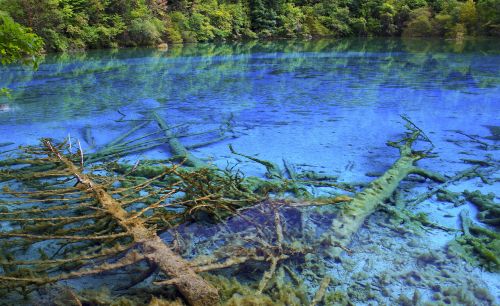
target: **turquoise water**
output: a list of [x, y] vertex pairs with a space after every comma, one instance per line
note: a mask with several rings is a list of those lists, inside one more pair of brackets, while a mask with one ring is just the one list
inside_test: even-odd
[[358, 108], [367, 107], [396, 111], [411, 112], [417, 108], [424, 110], [430, 107], [451, 111], [474, 111], [481, 108], [485, 112], [498, 110], [500, 42], [492, 40], [457, 43], [440, 41], [398, 40], [373, 39], [369, 40], [330, 40], [211, 45], [189, 45], [182, 47], [172, 47], [166, 53], [150, 49], [99, 51], [62, 55], [47, 55], [36, 73], [18, 66], [2, 67], [0, 86], [14, 89], [12, 100], [1, 100], [21, 108], [22, 112], [1, 114], [0, 120], [6, 123], [22, 123], [26, 121], [66, 120], [97, 115], [123, 107], [138, 109], [144, 107], [141, 101], [154, 99], [162, 105], [191, 116], [195, 113], [199, 116], [229, 112], [244, 116], [274, 112], [276, 108], [285, 111], [305, 105], [314, 112], [336, 108]]
[[[16, 145], [34, 144], [42, 137], [79, 139], [85, 152], [98, 150], [134, 125], [135, 121], [155, 110], [172, 125], [187, 124], [191, 131], [201, 131], [218, 127], [228, 121], [232, 122], [231, 138], [192, 150], [194, 154], [222, 168], [236, 162], [244, 174], [263, 176], [264, 168], [230, 154], [227, 144], [232, 144], [239, 152], [280, 163], [285, 159], [301, 169], [336, 175], [343, 182], [367, 182], [373, 179], [373, 173], [385, 172], [398, 156], [398, 151], [385, 145], [386, 141], [398, 139], [404, 131], [404, 121], [400, 116], [405, 114], [432, 139], [437, 158], [422, 161], [420, 165], [449, 176], [470, 166], [463, 159], [491, 160], [498, 165], [498, 128], [500, 121], [500, 40], [482, 40], [458, 42], [433, 40], [355, 39], [351, 40], [285, 41], [277, 42], [172, 46], [166, 51], [151, 49], [129, 49], [46, 56], [36, 72], [21, 66], [0, 67], [0, 86], [12, 89], [12, 98], [0, 97], [0, 143], [14, 143], [0, 147], [0, 152], [11, 149]], [[447, 301], [433, 297], [437, 293], [446, 297], [444, 290], [436, 291], [433, 286], [453, 287], [475, 297], [474, 305], [487, 305], [500, 296], [500, 279], [498, 274], [483, 271], [470, 265], [442, 259], [425, 268], [418, 265], [420, 258], [406, 259], [427, 252], [442, 252], [455, 235], [437, 231], [425, 231], [420, 238], [396, 234], [382, 225], [386, 222], [382, 214], [373, 218], [353, 242], [354, 254], [345, 266], [333, 268], [328, 272], [339, 281], [338, 288], [356, 291], [352, 284], [363, 282], [380, 285], [382, 273], [389, 275], [391, 293], [378, 296], [373, 301], [395, 304], [401, 296], [410, 296], [419, 289], [425, 302]], [[430, 200], [411, 209], [428, 214], [431, 221], [450, 228], [460, 228], [459, 215], [461, 208]], [[489, 184], [477, 179], [450, 186], [450, 190], [460, 192], [466, 189], [493, 192], [499, 195], [498, 172], [489, 173]], [[403, 182], [404, 198], [409, 200], [428, 190], [430, 183]], [[126, 156], [132, 162], [148, 158], [165, 158], [170, 156], [164, 147]], [[184, 144], [191, 145], [210, 140], [210, 135], [183, 139]], [[479, 298], [476, 289], [485, 287], [493, 299]], [[369, 299], [367, 294], [352, 298], [356, 304], [365, 305]], [[368, 256], [373, 245], [384, 246], [382, 254]], [[403, 249], [412, 243], [414, 249], [411, 254]], [[447, 270], [451, 277], [437, 278]], [[412, 276], [411, 271], [423, 272], [417, 277]], [[324, 190], [312, 190], [320, 196]], [[467, 208], [475, 212], [474, 206], [467, 204]]]
[[[164, 52], [151, 49], [130, 49], [46, 56], [37, 72], [18, 66], [0, 67], [0, 86], [13, 89], [12, 99], [0, 98], [0, 102], [8, 105], [9, 111], [0, 112], [0, 130], [5, 142], [34, 143], [48, 134], [65, 137], [69, 134], [82, 139], [90, 128], [96, 140], [81, 141], [86, 150], [101, 146], [129, 126], [114, 122], [126, 114], [130, 120], [150, 109], [157, 109], [167, 116], [170, 124], [190, 123], [198, 129], [205, 125], [217, 125], [232, 116], [242, 136], [234, 141], [245, 148], [257, 148], [257, 154], [272, 160], [280, 160], [284, 152], [293, 161], [340, 170], [350, 161], [343, 149], [347, 144], [348, 154], [378, 170], [380, 162], [371, 162], [378, 151], [385, 152], [385, 142], [401, 131], [400, 114], [406, 114], [428, 133], [437, 133], [436, 142], [447, 141], [446, 131], [459, 130], [487, 137], [490, 132], [486, 126], [499, 126], [500, 94], [500, 42], [495, 40], [455, 42], [434, 40], [357, 39], [351, 40], [285, 41], [261, 43], [218, 44], [175, 46]], [[198, 152], [204, 157], [224, 163], [221, 153], [227, 153], [227, 143], [220, 143]], [[441, 147], [444, 155], [454, 155], [453, 151]], [[353, 170], [367, 171], [363, 164]]]

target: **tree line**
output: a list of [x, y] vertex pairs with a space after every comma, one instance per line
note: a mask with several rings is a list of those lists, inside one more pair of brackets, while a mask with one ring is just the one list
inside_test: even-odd
[[256, 39], [368, 36], [444, 37], [454, 39], [460, 39], [466, 36], [500, 36], [500, 0], [347, 0], [153, 0], [0, 0], [0, 32], [5, 31], [5, 24], [19, 23], [21, 29], [29, 28], [43, 39], [45, 51], [62, 51], [95, 48], [156, 45], [163, 42], [176, 43]]

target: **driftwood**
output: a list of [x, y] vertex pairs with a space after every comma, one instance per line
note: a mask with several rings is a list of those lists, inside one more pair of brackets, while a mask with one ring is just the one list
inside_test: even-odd
[[315, 306], [322, 301], [328, 287], [330, 283], [331, 279], [329, 276], [325, 276], [322, 281], [319, 288], [310, 304], [310, 306]]
[[479, 226], [473, 222], [470, 218], [467, 210], [461, 210], [460, 215], [463, 235], [458, 237], [448, 245], [449, 251], [450, 251], [472, 263], [478, 264], [490, 271], [495, 272], [500, 271], [500, 248], [498, 247], [500, 242], [500, 235], [497, 230], [492, 230]]
[[[197, 168], [209, 166], [206, 163], [189, 152], [189, 149], [204, 147], [227, 139], [236, 137], [232, 127], [232, 123], [231, 118], [224, 122], [219, 129], [206, 130], [201, 132], [185, 133], [179, 133], [175, 131], [185, 125], [177, 126], [171, 126], [156, 112], [152, 110], [151, 115], [152, 119], [147, 118], [140, 120], [138, 124], [106, 145], [95, 152], [85, 156], [85, 162], [90, 162], [107, 161], [120, 158], [135, 153], [144, 152], [158, 147], [163, 145], [168, 144], [173, 160], [184, 160], [184, 165]], [[186, 146], [181, 143], [180, 138], [202, 136], [204, 135], [209, 138], [193, 144]], [[149, 125], [154, 121], [158, 126], [160, 130], [137, 136], [133, 136]]]
[[[442, 183], [446, 179], [440, 175], [417, 167], [415, 163], [419, 160], [429, 155], [430, 151], [414, 151], [411, 146], [421, 136], [421, 131], [411, 125], [407, 125], [409, 132], [406, 138], [399, 142], [390, 142], [389, 145], [398, 148], [401, 156], [387, 171], [362, 191], [355, 194], [352, 198], [345, 196], [340, 196], [323, 203], [312, 200], [308, 202], [272, 203], [267, 204], [273, 207], [279, 205], [284, 208], [305, 208], [309, 206], [329, 205], [344, 202], [333, 220], [331, 225], [323, 235], [319, 242], [309, 241], [310, 248], [292, 248], [293, 243], [289, 241], [285, 242], [279, 210], [273, 209], [275, 231], [274, 238], [270, 239], [273, 243], [266, 243], [260, 242], [261, 247], [253, 250], [247, 250], [245, 256], [231, 256], [223, 261], [219, 258], [214, 258], [200, 262], [196, 269], [198, 271], [204, 271], [220, 269], [241, 265], [249, 261], [265, 261], [270, 263], [269, 269], [263, 275], [256, 292], [259, 294], [263, 292], [277, 270], [278, 264], [300, 254], [304, 255], [313, 252], [313, 249], [327, 244], [332, 247], [327, 251], [331, 257], [338, 257], [343, 251], [351, 252], [348, 246], [353, 236], [359, 229], [367, 218], [380, 207], [382, 203], [389, 199], [397, 188], [401, 181], [411, 174], [419, 175]], [[316, 304], [321, 299], [329, 282], [325, 279], [314, 301]], [[264, 164], [269, 172], [269, 168], [275, 171], [278, 167], [273, 164], [259, 159], [255, 161]], [[227, 251], [217, 250], [213, 252], [227, 254]], [[244, 156], [243, 154], [236, 153], [233, 148], [233, 153]], [[259, 252], [265, 254], [258, 256]], [[424, 141], [428, 138], [424, 137]]]
[[[154, 140], [143, 140], [157, 133], [133, 137], [134, 133], [146, 126], [149, 122], [139, 124], [96, 153], [84, 155], [81, 145], [73, 143], [69, 136], [66, 144], [53, 145], [49, 140], [43, 140], [43, 147], [27, 147], [15, 158], [0, 161], [0, 181], [10, 181], [6, 186], [20, 183], [31, 187], [25, 192], [13, 191], [6, 187], [0, 203], [14, 208], [0, 212], [0, 221], [21, 225], [0, 234], [0, 239], [4, 239], [4, 260], [0, 257], [0, 265], [4, 266], [4, 275], [0, 275], [0, 288], [22, 288], [23, 294], [30, 291], [31, 284], [37, 286], [65, 279], [85, 276], [126, 267], [135, 263], [146, 260], [153, 266], [160, 268], [169, 278], [168, 285], [174, 285], [191, 305], [212, 305], [218, 303], [217, 289], [201, 278], [189, 264], [173, 251], [158, 237], [157, 232], [169, 227], [200, 210], [217, 214], [216, 209], [231, 211], [244, 204], [259, 201], [259, 197], [247, 192], [238, 175], [212, 168], [188, 152], [167, 124], [155, 113], [155, 117], [165, 137]], [[146, 181], [141, 177], [134, 183], [137, 164], [127, 170], [123, 177], [113, 177], [113, 172], [99, 175], [92, 174], [94, 165], [97, 171], [114, 171], [113, 163], [95, 164], [112, 158], [116, 158], [159, 145], [159, 142], [168, 143], [173, 157], [194, 168], [189, 171], [178, 169], [179, 165], [166, 170], [165, 166], [158, 167], [156, 173]], [[14, 260], [13, 256], [26, 253], [18, 248], [27, 245], [33, 241], [44, 241], [51, 244], [55, 241], [61, 241], [60, 251], [45, 255], [43, 248], [35, 247], [34, 252], [43, 252], [39, 259], [29, 256], [24, 260]], [[173, 198], [170, 204], [164, 204], [175, 193], [184, 193], [182, 197]], [[172, 206], [176, 212], [162, 210], [166, 206]], [[67, 186], [75, 177], [77, 181], [74, 187]], [[101, 263], [89, 268], [88, 264], [96, 261]], [[64, 272], [69, 264], [73, 265], [69, 273]], [[123, 183], [122, 187], [112, 186], [117, 182]], [[113, 263], [107, 262], [115, 258], [119, 260]], [[160, 180], [168, 175], [166, 182]], [[96, 246], [95, 240], [102, 244]], [[84, 165], [90, 169], [83, 170]], [[46, 275], [50, 270], [51, 276]]]

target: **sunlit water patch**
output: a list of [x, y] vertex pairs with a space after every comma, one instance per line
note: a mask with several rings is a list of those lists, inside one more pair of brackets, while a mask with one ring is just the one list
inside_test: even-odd
[[[396, 149], [385, 146], [386, 141], [398, 139], [404, 131], [403, 114], [425, 132], [433, 143], [436, 158], [423, 160], [421, 166], [450, 176], [470, 166], [469, 161], [487, 160], [498, 167], [498, 148], [500, 115], [500, 42], [492, 40], [453, 42], [425, 40], [359, 39], [353, 40], [287, 41], [280, 42], [173, 46], [166, 52], [149, 49], [102, 51], [64, 55], [47, 55], [37, 71], [18, 66], [0, 67], [0, 86], [12, 89], [12, 98], [0, 97], [0, 152], [13, 150], [17, 145], [35, 144], [42, 137], [78, 139], [85, 154], [101, 149], [155, 111], [179, 131], [186, 134], [209, 130], [231, 130], [230, 137], [204, 146], [196, 145], [211, 140], [203, 135], [182, 140], [186, 146], [193, 145], [192, 153], [222, 168], [235, 164], [247, 175], [263, 175], [265, 167], [230, 153], [229, 144], [242, 153], [281, 164], [284, 159], [301, 170], [337, 176], [340, 182], [367, 182], [386, 170], [399, 155]], [[413, 231], [407, 232], [381, 211], [371, 218], [353, 241], [353, 256], [347, 256], [341, 266], [331, 262], [319, 275], [330, 274], [338, 290], [349, 294], [350, 299], [361, 304], [371, 301], [405, 304], [405, 298], [431, 302], [487, 304], [500, 297], [500, 279], [497, 273], [484, 272], [456, 258], [447, 258], [446, 248], [453, 235], [435, 228], [425, 229], [417, 239]], [[465, 203], [464, 207], [428, 199], [410, 210], [426, 213], [430, 221], [450, 228], [460, 228], [460, 212], [465, 206], [475, 214], [475, 206]], [[449, 190], [459, 192], [469, 189], [500, 194], [498, 171], [493, 171], [486, 180], [476, 179], [450, 186]], [[427, 190], [429, 184], [419, 181], [405, 181], [401, 187], [402, 197], [409, 201]], [[133, 163], [150, 158], [166, 158], [170, 156], [166, 147], [161, 146], [126, 156]], [[316, 231], [322, 230], [325, 221], [318, 217], [311, 222]], [[154, 125], [147, 125], [143, 133], [154, 133]], [[311, 188], [311, 193], [319, 195], [325, 190]], [[210, 243], [210, 237], [198, 239]], [[248, 212], [250, 218], [260, 213]], [[486, 287], [493, 298], [483, 292]], [[310, 266], [317, 259], [309, 258]], [[305, 278], [314, 285], [315, 279]], [[188, 237], [189, 227], [183, 230]]]

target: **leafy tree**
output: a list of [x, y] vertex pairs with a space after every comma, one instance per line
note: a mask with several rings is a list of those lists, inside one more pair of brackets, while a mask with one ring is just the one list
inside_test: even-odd
[[24, 63], [29, 64], [36, 68], [37, 66], [37, 57], [41, 52], [43, 48], [43, 40], [35, 34], [28, 28], [24, 27], [13, 21], [13, 19], [5, 13], [0, 11], [0, 62], [5, 65], [20, 60]]
[[281, 15], [278, 17], [280, 21], [281, 26], [278, 30], [278, 35], [286, 37], [294, 37], [299, 36], [305, 34], [309, 34], [304, 30], [305, 15], [300, 8], [291, 3], [285, 3], [281, 9]]
[[396, 27], [397, 32], [397, 36], [401, 34], [406, 23], [410, 18], [411, 9], [410, 9], [408, 5], [404, 4], [397, 8], [397, 10], [396, 14], [394, 18], [394, 23]]
[[319, 19], [319, 18], [315, 13], [313, 8], [311, 7], [307, 7], [303, 9], [305, 16], [304, 21], [305, 25], [305, 29], [304, 31], [306, 35], [311, 35], [317, 37], [327, 36], [332, 34], [330, 30], [323, 25]]
[[232, 37], [236, 39], [241, 38], [252, 38], [254, 39], [258, 37], [251, 29], [251, 20], [249, 15], [245, 6], [242, 2], [240, 2], [233, 4], [225, 4], [223, 8], [226, 10], [231, 17]]
[[0, 0], [0, 6], [17, 22], [31, 29], [45, 41], [45, 49], [63, 51], [77, 49], [124, 46], [153, 45], [163, 41], [174, 43], [251, 38], [328, 36], [347, 36], [351, 35], [366, 36], [423, 36], [436, 35], [450, 37], [469, 35], [500, 35], [500, 0], [466, 0], [260, 0], [53, 0]]
[[[43, 48], [43, 40], [35, 34], [29, 29], [20, 25], [4, 12], [0, 12], [0, 62], [2, 65], [9, 64], [19, 61], [23, 63], [28, 64], [37, 69], [38, 62], [37, 60]], [[0, 88], [0, 96], [9, 94], [9, 90], [6, 88]]]
[[416, 37], [428, 37], [434, 35], [433, 29], [430, 18], [431, 18], [431, 13], [428, 7], [422, 7], [424, 8], [419, 8], [411, 11], [410, 16], [410, 20], [407, 24], [403, 32], [403, 36]]
[[276, 25], [277, 13], [271, 8], [266, 6], [264, 0], [250, 0], [250, 6], [251, 26], [253, 31], [260, 34], [264, 36], [271, 36]]
[[473, 32], [475, 32], [475, 30], [477, 23], [477, 13], [474, 1], [472, 0], [468, 0], [461, 6], [460, 11], [460, 22], [465, 25], [468, 31], [472, 33]]
[[414, 10], [418, 8], [426, 7], [428, 6], [428, 2], [425, 0], [404, 0], [404, 4], [408, 6], [411, 10]]
[[434, 18], [434, 25], [435, 31], [439, 36], [443, 36], [452, 37], [452, 32], [455, 26], [455, 24], [451, 15], [443, 13], [439, 14], [437, 14]]
[[361, 17], [357, 18], [352, 18], [350, 23], [354, 33], [357, 35], [362, 36], [364, 36], [368, 34], [367, 29], [367, 22], [365, 18]]
[[482, 29], [485, 34], [490, 35], [500, 36], [500, 0], [479, 0], [477, 3], [477, 15], [479, 23], [480, 29]]
[[394, 6], [389, 3], [386, 2], [381, 5], [379, 9], [379, 13], [381, 24], [381, 34], [391, 36], [396, 33], [396, 27], [394, 23], [394, 17], [396, 13]]

